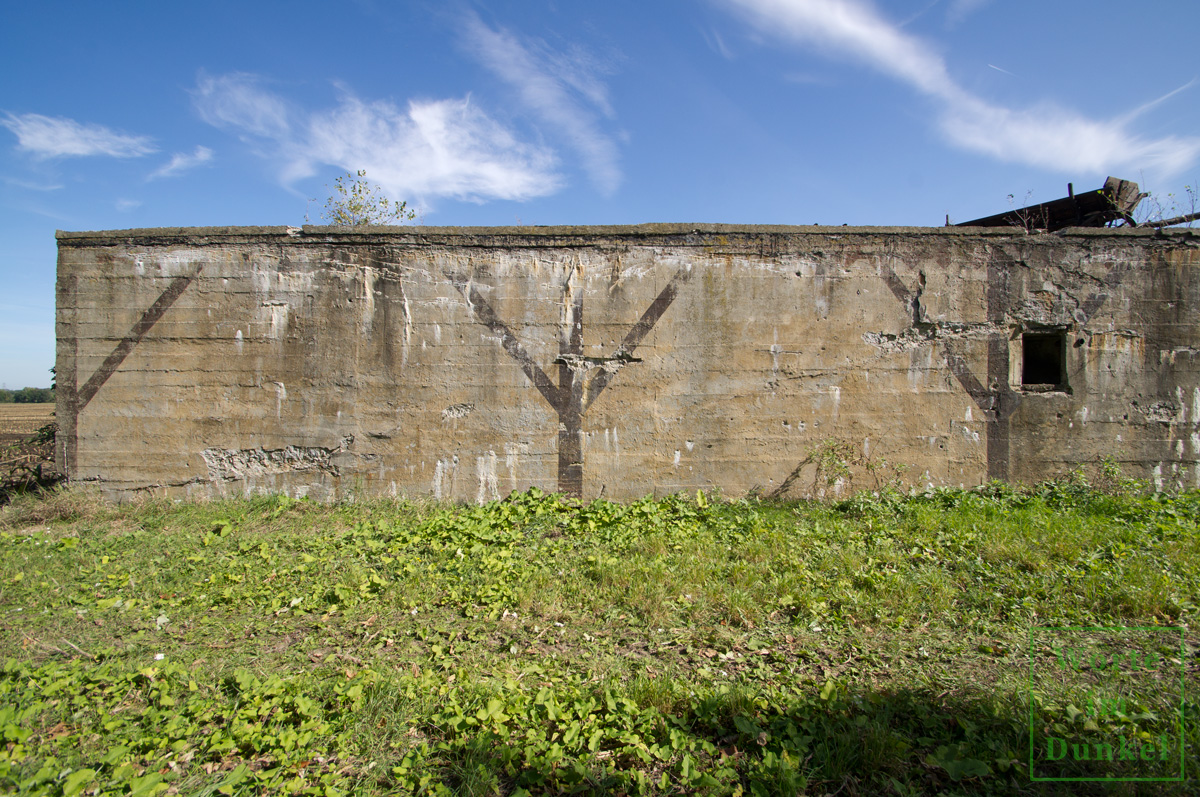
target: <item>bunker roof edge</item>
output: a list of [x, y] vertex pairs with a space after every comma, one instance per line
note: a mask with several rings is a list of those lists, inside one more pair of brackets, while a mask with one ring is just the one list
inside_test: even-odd
[[55, 231], [59, 246], [68, 247], [93, 245], [98, 242], [128, 243], [149, 240], [161, 241], [174, 239], [196, 243], [202, 239], [212, 243], [267, 238], [285, 238], [296, 242], [369, 241], [378, 238], [410, 237], [420, 239], [481, 237], [550, 238], [628, 237], [635, 238], [674, 237], [693, 235], [743, 235], [750, 236], [775, 234], [837, 236], [842, 235], [967, 236], [998, 237], [1051, 235], [1057, 237], [1200, 237], [1200, 228], [1068, 228], [1051, 233], [1027, 233], [1019, 228], [993, 227], [943, 227], [796, 225], [648, 223], [635, 225], [590, 225], [477, 227], [467, 226], [381, 226], [351, 227], [306, 225], [302, 227], [276, 226], [172, 227], [93, 231]]

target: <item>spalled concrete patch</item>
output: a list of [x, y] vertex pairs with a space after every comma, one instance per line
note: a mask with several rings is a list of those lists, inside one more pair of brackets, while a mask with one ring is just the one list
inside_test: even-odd
[[287, 446], [279, 449], [265, 450], [261, 448], [230, 450], [213, 448], [203, 450], [200, 454], [208, 469], [208, 477], [212, 482], [246, 480], [273, 474], [295, 473], [309, 471], [322, 471], [331, 475], [341, 476], [340, 470], [333, 460], [333, 456], [343, 451], [352, 443], [352, 438], [347, 438], [340, 447], [334, 448]]

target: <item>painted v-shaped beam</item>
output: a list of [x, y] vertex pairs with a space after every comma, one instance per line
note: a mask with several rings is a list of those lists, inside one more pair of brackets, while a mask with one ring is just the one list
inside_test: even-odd
[[[447, 277], [466, 300], [478, 322], [500, 337], [501, 346], [515, 361], [558, 416], [558, 492], [575, 497], [582, 497], [583, 482], [582, 417], [625, 364], [639, 361], [632, 355], [674, 301], [682, 284], [690, 278], [690, 270], [681, 266], [608, 358], [587, 358], [583, 350], [583, 284], [572, 290], [569, 275], [564, 286], [565, 323], [559, 338], [558, 383], [552, 382], [471, 281], [460, 275], [446, 273]], [[588, 372], [599, 367], [600, 372], [588, 380]]]
[[[1021, 402], [1021, 394], [1009, 385], [1009, 342], [1006, 334], [994, 332], [988, 336], [986, 385], [973, 373], [966, 359], [953, 349], [949, 340], [940, 340], [943, 358], [951, 372], [974, 402], [984, 412], [987, 455], [988, 479], [1009, 479], [1009, 451], [1010, 419]], [[986, 289], [987, 321], [994, 324], [1003, 323], [1011, 303], [1011, 293], [1008, 276], [1016, 262], [996, 250], [988, 264]], [[1094, 292], [1079, 304], [1075, 319], [1081, 326], [1090, 321], [1120, 284], [1131, 268], [1128, 263], [1120, 263], [1110, 269], [1101, 282], [1102, 288]], [[890, 291], [912, 314], [914, 325], [921, 322], [923, 311], [920, 306], [920, 295], [909, 290], [889, 265], [884, 268], [883, 277]]]

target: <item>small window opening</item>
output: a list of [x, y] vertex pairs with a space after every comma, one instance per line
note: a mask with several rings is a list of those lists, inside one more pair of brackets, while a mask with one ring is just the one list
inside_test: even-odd
[[1048, 331], [1027, 332], [1022, 335], [1022, 387], [1046, 390], [1066, 390], [1066, 374], [1065, 365], [1066, 337], [1064, 331], [1046, 330]]

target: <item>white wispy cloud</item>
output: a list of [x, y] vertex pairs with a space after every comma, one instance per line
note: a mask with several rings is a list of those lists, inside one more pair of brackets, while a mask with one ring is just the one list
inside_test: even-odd
[[543, 42], [521, 38], [504, 29], [491, 29], [472, 13], [463, 17], [462, 32], [464, 46], [482, 64], [514, 89], [521, 103], [540, 121], [564, 137], [581, 158], [591, 180], [602, 193], [611, 195], [622, 182], [618, 148], [613, 138], [602, 129], [600, 117], [614, 118], [606, 86], [597, 76], [604, 66], [579, 48], [566, 53], [554, 51]]
[[727, 60], [735, 60], [735, 56], [732, 50], [728, 46], [719, 32], [714, 29], [701, 27], [699, 31], [709, 48], [720, 55]]
[[921, 41], [881, 18], [871, 7], [853, 0], [719, 0], [724, 4], [741, 10], [747, 18], [765, 33], [811, 46], [830, 56], [858, 60], [908, 83], [926, 93], [943, 94], [956, 89], [940, 56]]
[[153, 172], [148, 176], [148, 180], [175, 176], [191, 169], [209, 162], [213, 159], [213, 150], [203, 146], [197, 146], [193, 153], [189, 154], [183, 153], [175, 153], [169, 162]]
[[952, 0], [950, 6], [947, 10], [946, 16], [947, 24], [953, 27], [963, 21], [970, 15], [980, 10], [991, 2], [991, 0]]
[[139, 200], [120, 198], [115, 201], [114, 206], [119, 212], [128, 212], [140, 207], [143, 203]]
[[8, 177], [4, 177], [3, 180], [6, 184], [23, 189], [30, 190], [47, 192], [61, 189], [64, 186], [60, 183], [54, 183], [50, 182], [42, 183], [26, 180], [22, 180]]
[[[908, 85], [936, 101], [940, 107], [938, 122], [943, 135], [954, 145], [1000, 159], [1059, 171], [1099, 173], [1145, 169], [1160, 175], [1174, 175], [1192, 165], [1200, 154], [1200, 138], [1179, 136], [1144, 138], [1128, 130], [1131, 116], [1095, 120], [1048, 102], [1021, 110], [995, 105], [966, 91], [953, 80], [942, 57], [929, 44], [885, 20], [873, 6], [863, 0], [717, 0], [741, 13], [761, 31], [822, 51], [829, 56], [858, 61]], [[983, 3], [967, 1], [955, 4], [963, 14], [977, 9]]]
[[202, 73], [192, 94], [194, 103], [204, 120], [218, 128], [235, 131], [242, 135], [264, 138], [283, 139], [290, 135], [291, 129], [287, 104], [283, 99], [264, 88], [264, 80], [259, 76], [246, 73], [232, 73], [213, 77]]
[[422, 198], [445, 196], [471, 200], [500, 199], [521, 200], [550, 194], [561, 188], [562, 180], [554, 171], [556, 160], [551, 151], [523, 144], [514, 135], [470, 102], [470, 98], [410, 102], [405, 110], [385, 101], [366, 103], [349, 96], [334, 110], [314, 115], [309, 121], [305, 149], [290, 167], [298, 177], [315, 162], [333, 163], [348, 170], [365, 169], [372, 180], [396, 190], [397, 195]]
[[941, 127], [950, 140], [960, 146], [1007, 161], [1024, 163], [1054, 171], [1079, 171], [1095, 174], [1117, 171], [1125, 173], [1143, 168], [1159, 174], [1176, 174], [1189, 166], [1200, 152], [1200, 139], [1173, 136], [1145, 139], [1128, 133], [1119, 121], [1096, 121], [1059, 107], [1047, 105], [1025, 110], [1013, 110], [989, 104], [971, 97], [964, 97], [944, 110], [941, 119]]
[[79, 156], [107, 156], [121, 158], [138, 157], [157, 151], [151, 138], [120, 133], [100, 125], [80, 123], [70, 119], [30, 113], [18, 115], [8, 113], [0, 123], [17, 136], [19, 149], [30, 152], [40, 158]]
[[495, 199], [523, 200], [555, 193], [562, 185], [553, 151], [524, 143], [467, 99], [411, 100], [404, 109], [388, 101], [365, 102], [346, 90], [335, 108], [317, 111], [302, 110], [266, 88], [260, 76], [240, 74], [200, 78], [192, 97], [202, 117], [212, 125], [233, 132], [258, 147], [260, 154], [277, 160], [285, 184], [312, 175], [323, 165], [333, 165], [348, 171], [366, 170], [369, 179], [391, 195], [425, 206], [443, 196], [472, 201]]

